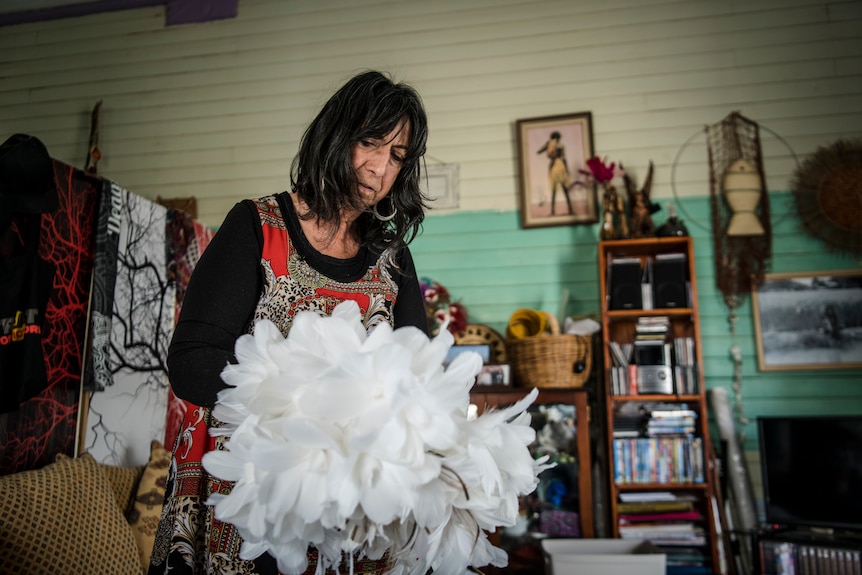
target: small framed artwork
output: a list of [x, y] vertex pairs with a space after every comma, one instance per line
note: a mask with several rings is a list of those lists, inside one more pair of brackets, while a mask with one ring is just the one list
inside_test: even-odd
[[423, 168], [424, 172], [420, 184], [421, 189], [429, 199], [429, 208], [434, 209], [456, 209], [459, 205], [458, 183], [459, 179], [459, 164], [432, 164]]
[[590, 111], [571, 114], [518, 120], [516, 124], [518, 156], [521, 223], [523, 228], [564, 225], [597, 223], [599, 213], [595, 183], [587, 179], [581, 171], [587, 169], [585, 161], [593, 156], [592, 117]]
[[759, 368], [763, 371], [785, 370], [862, 368], [862, 270], [847, 270], [798, 273], [784, 273], [766, 274], [763, 284], [752, 290], [752, 303]]
[[489, 345], [485, 344], [479, 344], [475, 345], [454, 345], [450, 347], [442, 364], [446, 367], [458, 356], [463, 353], [468, 352], [477, 353], [483, 361], [483, 365], [489, 363], [491, 354]]

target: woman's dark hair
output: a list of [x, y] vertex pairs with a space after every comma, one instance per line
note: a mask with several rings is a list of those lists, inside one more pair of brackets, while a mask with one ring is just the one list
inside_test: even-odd
[[[303, 135], [298, 152], [291, 165], [291, 187], [309, 208], [309, 216], [334, 225], [335, 230], [341, 220], [341, 210], [347, 207], [364, 210], [358, 221], [361, 243], [386, 252], [389, 259], [404, 245], [410, 242], [418, 234], [427, 206], [427, 199], [420, 190], [420, 161], [425, 152], [428, 128], [426, 115], [419, 94], [410, 86], [394, 82], [381, 72], [367, 71], [352, 78], [329, 99]], [[362, 203], [357, 190], [357, 177], [352, 166], [351, 147], [363, 139], [380, 139], [389, 134], [405, 119], [409, 122], [410, 134], [408, 146], [401, 169], [387, 198], [391, 198], [392, 208], [383, 201], [379, 212], [387, 216], [393, 208], [398, 211], [390, 222], [379, 221]]]

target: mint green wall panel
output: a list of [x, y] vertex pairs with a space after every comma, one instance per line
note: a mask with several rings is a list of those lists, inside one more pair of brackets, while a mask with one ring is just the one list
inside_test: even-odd
[[[599, 316], [597, 252], [598, 224], [521, 229], [518, 212], [479, 211], [427, 217], [422, 234], [411, 245], [419, 276], [434, 279], [448, 288], [453, 298], [467, 307], [471, 323], [484, 323], [503, 333], [513, 311], [523, 307], [558, 313], [565, 289], [569, 294], [566, 316]], [[706, 388], [727, 387], [733, 405], [734, 364], [729, 349], [735, 342], [742, 350], [742, 406], [749, 423], [737, 429], [745, 436], [745, 449], [757, 450], [756, 423], [757, 415], [862, 413], [862, 370], [854, 369], [763, 372], [758, 369], [754, 324], [749, 296], [737, 310], [735, 336], [729, 331], [729, 311], [715, 285], [715, 272], [708, 196], [676, 200], [679, 214], [695, 241], [695, 258]], [[772, 193], [773, 255], [769, 272], [801, 272], [860, 268], [858, 260], [829, 251], [821, 241], [802, 231], [789, 193]], [[666, 209], [653, 216], [658, 225], [666, 218]]]
[[438, 281], [448, 289], [453, 297], [467, 307], [471, 322], [486, 324], [503, 333], [509, 318], [515, 310], [524, 307], [557, 313], [565, 289], [570, 291], [570, 299], [566, 311], [567, 315], [597, 314], [598, 308], [596, 225], [520, 229], [519, 213], [484, 211], [426, 218], [423, 233], [411, 246], [419, 275]]

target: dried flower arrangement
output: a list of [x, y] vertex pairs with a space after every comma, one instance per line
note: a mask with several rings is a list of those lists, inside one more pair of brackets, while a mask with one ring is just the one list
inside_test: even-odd
[[420, 288], [425, 306], [428, 325], [428, 331], [431, 336], [437, 335], [444, 324], [454, 336], [462, 335], [468, 326], [468, 313], [466, 307], [457, 301], [453, 302], [449, 292], [442, 284], [424, 277], [420, 281]]

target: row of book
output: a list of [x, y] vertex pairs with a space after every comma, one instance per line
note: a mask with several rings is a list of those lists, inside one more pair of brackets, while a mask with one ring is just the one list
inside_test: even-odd
[[689, 336], [675, 338], [673, 341], [674, 381], [675, 392], [679, 394], [695, 394], [699, 393], [698, 374], [694, 345], [694, 338]]
[[703, 443], [701, 437], [653, 437], [649, 438], [629, 438], [613, 439], [614, 480], [618, 484], [672, 484], [701, 483], [705, 481], [705, 474], [703, 462]]
[[[612, 396], [631, 396], [656, 394], [656, 391], [642, 392], [638, 385], [638, 365], [633, 364], [625, 366], [612, 366], [609, 370], [609, 381]], [[699, 394], [698, 369], [696, 365], [687, 366], [675, 365], [670, 368], [673, 380], [672, 386], [667, 394], [690, 395]]]
[[696, 411], [686, 408], [678, 409], [655, 409], [651, 411], [646, 423], [644, 433], [646, 437], [657, 437], [677, 435], [694, 435], [697, 416]]
[[621, 539], [645, 539], [658, 546], [666, 553], [667, 573], [674, 575], [711, 573], [711, 561], [704, 524], [705, 519], [703, 515], [696, 507], [696, 498], [689, 494], [676, 494], [668, 492], [652, 492], [640, 493], [631, 492], [620, 494], [618, 525]]
[[613, 418], [613, 438], [688, 436], [694, 435], [696, 431], [697, 412], [684, 403], [675, 404], [671, 403], [659, 402], [657, 403], [646, 403], [639, 407], [637, 411], [631, 410], [626, 411], [620, 410], [615, 412]]
[[664, 548], [666, 555], [666, 575], [714, 575], [708, 549], [705, 547], [677, 546], [679, 547]]
[[[632, 353], [635, 348], [635, 344], [620, 344], [616, 342], [610, 342], [611, 362], [609, 377], [612, 395], [647, 395], [661, 393], [683, 395], [695, 395], [700, 393], [699, 374], [697, 363], [686, 364], [678, 362], [679, 353], [675, 351], [673, 356], [668, 353], [668, 364], [648, 364], [642, 367], [647, 370], [648, 377], [644, 378], [639, 371], [640, 366], [635, 362]], [[675, 338], [667, 347], [687, 347], [692, 338]], [[663, 379], [669, 378], [668, 385], [660, 390], [655, 386], [656, 378]], [[653, 382], [648, 389], [644, 388], [644, 380]]]
[[699, 392], [697, 364], [693, 336], [670, 337], [670, 319], [666, 316], [639, 317], [635, 325], [635, 336], [633, 342], [609, 342], [609, 352], [611, 359], [609, 378], [612, 395], [631, 395], [657, 393], [674, 394], [695, 394]]
[[760, 574], [769, 575], [862, 575], [862, 550], [856, 549], [837, 548], [784, 541], [760, 540], [758, 546], [760, 561]]
[[705, 530], [698, 522], [703, 520], [699, 517], [695, 520], [683, 521], [673, 521], [663, 520], [658, 522], [623, 524], [619, 524], [620, 537], [624, 539], [646, 539], [655, 545], [670, 546], [697, 546], [706, 544]]

